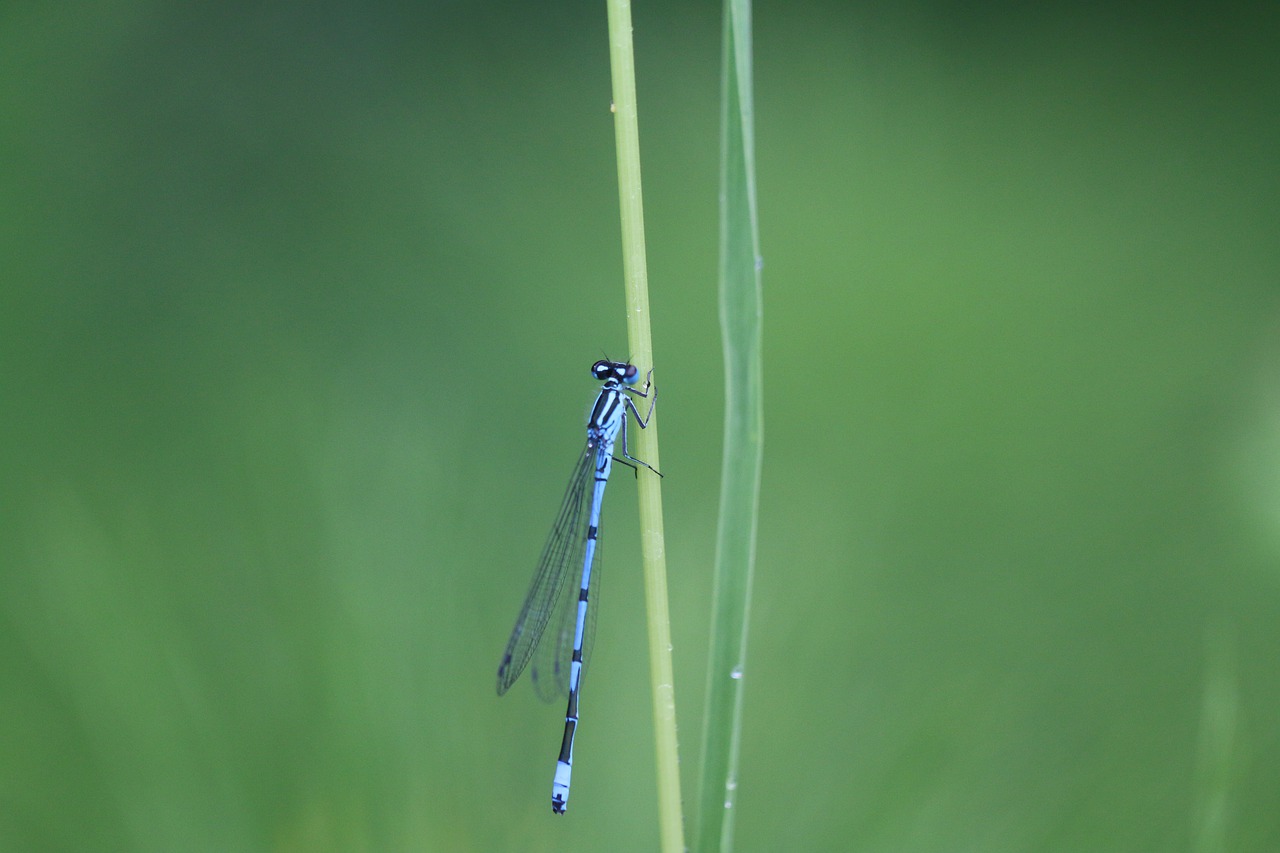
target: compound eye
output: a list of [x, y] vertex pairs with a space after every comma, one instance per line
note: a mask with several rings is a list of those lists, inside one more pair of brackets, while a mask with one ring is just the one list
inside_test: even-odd
[[639, 372], [637, 367], [627, 363], [622, 377], [623, 381], [628, 384], [635, 384], [638, 380]]
[[593, 377], [598, 380], [602, 381], [608, 377], [613, 370], [613, 364], [605, 360], [599, 360], [592, 366], [591, 371]]

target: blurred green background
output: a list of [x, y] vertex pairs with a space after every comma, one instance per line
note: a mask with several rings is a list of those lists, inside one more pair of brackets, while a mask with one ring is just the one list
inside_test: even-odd
[[[541, 705], [526, 686], [496, 698], [494, 670], [579, 444], [595, 358], [626, 356], [604, 12], [601, 4], [14, 2], [0, 8], [0, 702], [0, 849], [19, 851], [345, 851], [652, 850], [657, 844], [651, 734], [633, 485], [621, 479], [606, 507], [603, 598], [568, 817], [553, 819], [547, 804], [563, 709]], [[1280, 848], [1280, 238], [1280, 6], [797, 2], [756, 8], [758, 158], [766, 291], [766, 459], [737, 827], [740, 851], [1274, 851]], [[697, 773], [722, 409], [716, 286], [719, 6], [661, 1], [634, 8], [685, 798]]]

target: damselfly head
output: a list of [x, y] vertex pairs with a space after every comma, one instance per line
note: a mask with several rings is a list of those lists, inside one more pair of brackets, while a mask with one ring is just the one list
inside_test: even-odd
[[624, 362], [614, 362], [606, 360], [599, 360], [592, 367], [592, 375], [598, 381], [604, 381], [611, 378], [622, 381], [628, 384], [633, 384], [638, 380], [639, 372], [635, 366]]

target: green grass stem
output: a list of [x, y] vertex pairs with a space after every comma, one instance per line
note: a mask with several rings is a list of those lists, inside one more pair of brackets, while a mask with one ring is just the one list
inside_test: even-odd
[[[680, 853], [684, 848], [676, 723], [676, 713], [660, 481], [655, 475], [639, 477], [638, 491], [654, 721], [661, 848], [665, 853]], [[628, 336], [632, 361], [645, 371], [654, 364], [650, 330], [639, 141], [630, 4], [627, 0], [607, 0], [617, 157]], [[647, 429], [634, 431], [638, 456], [660, 470], [658, 446], [658, 418], [656, 412]]]

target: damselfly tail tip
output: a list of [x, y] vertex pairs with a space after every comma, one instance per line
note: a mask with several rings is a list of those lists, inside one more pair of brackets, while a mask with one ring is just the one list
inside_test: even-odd
[[553, 813], [561, 815], [565, 813], [567, 806], [567, 802], [562, 798], [557, 795], [552, 801]]

